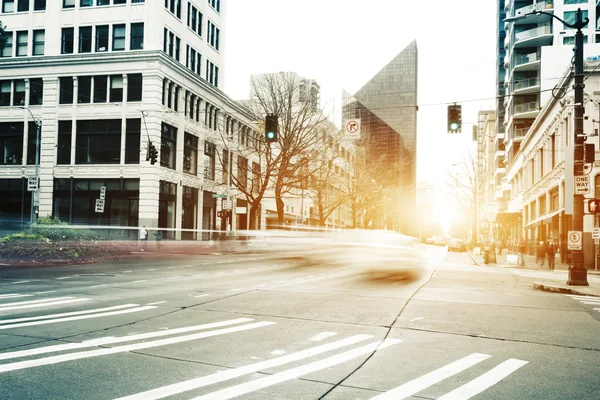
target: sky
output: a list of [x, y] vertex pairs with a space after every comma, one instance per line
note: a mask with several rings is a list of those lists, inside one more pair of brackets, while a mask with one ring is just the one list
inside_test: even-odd
[[[419, 54], [418, 73], [417, 179], [440, 187], [452, 165], [462, 160], [462, 154], [471, 143], [472, 124], [476, 123], [478, 110], [494, 109], [496, 53], [496, 0], [368, 0], [222, 0], [226, 26], [222, 27], [224, 59], [224, 90], [232, 99], [248, 99], [250, 74], [293, 71], [305, 77], [316, 79], [321, 83], [321, 99], [324, 109], [340, 113], [342, 88], [353, 94], [410, 43], [416, 39]], [[447, 104], [455, 102], [462, 105], [463, 132], [460, 136], [446, 133]], [[446, 203], [444, 196], [440, 194], [440, 203]]]

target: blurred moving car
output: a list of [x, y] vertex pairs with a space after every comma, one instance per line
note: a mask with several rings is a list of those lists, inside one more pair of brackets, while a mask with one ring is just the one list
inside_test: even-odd
[[435, 241], [434, 237], [429, 237], [431, 238], [427, 238], [425, 241], [426, 244], [432, 245], [436, 242]]
[[447, 245], [448, 249], [448, 251], [454, 251], [463, 252], [467, 251], [467, 246], [465, 242], [463, 240], [454, 238], [450, 240]]
[[447, 243], [447, 239], [441, 236], [435, 236], [434, 239], [434, 245], [439, 246], [445, 246]]

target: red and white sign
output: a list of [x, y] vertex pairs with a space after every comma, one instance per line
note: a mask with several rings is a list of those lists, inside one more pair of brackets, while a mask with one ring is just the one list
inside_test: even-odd
[[360, 139], [361, 133], [360, 134], [361, 123], [360, 119], [350, 119], [345, 121], [344, 126], [345, 134], [346, 138], [351, 139]]

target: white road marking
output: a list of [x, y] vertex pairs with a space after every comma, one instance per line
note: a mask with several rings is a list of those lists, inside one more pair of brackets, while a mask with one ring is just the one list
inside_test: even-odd
[[40, 320], [47, 319], [70, 316], [88, 314], [99, 312], [118, 310], [120, 309], [139, 306], [139, 304], [127, 304], [123, 305], [115, 306], [104, 308], [92, 309], [88, 310], [55, 314], [45, 315], [33, 317], [27, 317], [14, 319], [0, 320], [0, 325], [4, 324], [8, 324], [20, 322]]
[[190, 264], [189, 265], [185, 265], [185, 267], [192, 267], [195, 265]]
[[438, 400], [466, 400], [484, 391], [500, 381], [529, 362], [516, 359], [509, 359], [494, 368], [471, 381], [452, 391], [439, 398]]
[[245, 290], [241, 288], [236, 288], [234, 289], [229, 290], [229, 292], [233, 292]]
[[26, 294], [2, 294], [4, 295], [0, 295], [0, 301], [1, 299], [12, 298], [31, 297], [34, 295]]
[[412, 322], [418, 321], [424, 319], [424, 317], [417, 317], [419, 318], [415, 318], [411, 320], [409, 321]]
[[68, 279], [75, 278], [78, 276], [67, 276], [63, 277], [55, 278], [57, 280], [63, 280]]
[[97, 285], [89, 287], [90, 288], [97, 288], [109, 286], [106, 284], [100, 284], [102, 285]]
[[114, 354], [139, 350], [151, 348], [178, 343], [247, 330], [272, 325], [276, 323], [264, 321], [261, 322], [234, 327], [193, 334], [191, 335], [162, 339], [158, 340], [127, 345], [75, 353], [55, 356], [0, 365], [0, 373], [5, 372], [60, 363], [70, 361], [95, 357]]
[[31, 304], [18, 306], [9, 307], [3, 306], [5, 305], [0, 306], [0, 312], [11, 310], [24, 309], [30, 308], [43, 307], [57, 305], [88, 301], [91, 299], [85, 298], [75, 298], [73, 299], [54, 301], [50, 302], [42, 303]]
[[337, 332], [322, 332], [310, 338], [309, 340], [314, 341], [320, 341], [336, 335], [337, 335]]
[[195, 298], [199, 298], [208, 296], [211, 294], [202, 294], [194, 296]]
[[125, 270], [127, 271], [122, 271], [122, 273], [130, 273], [133, 271], [131, 270]]
[[24, 280], [20, 281], [12, 282], [14, 284], [19, 284], [32, 282], [29, 280]]
[[283, 280], [281, 281], [280, 281], [276, 283], [277, 285], [282, 284], [287, 282], [287, 280]]
[[600, 308], [593, 308], [594, 311], [600, 311]]
[[594, 296], [575, 295], [565, 295], [574, 299], [581, 300], [589, 300], [596, 301], [600, 300], [600, 297]]
[[382, 343], [376, 342], [317, 361], [269, 376], [213, 392], [206, 395], [194, 398], [194, 400], [206, 400], [210, 399], [221, 400], [229, 399], [249, 393], [283, 382], [334, 366], [372, 352], [377, 348], [382, 349], [401, 342], [399, 339], [388, 339]]
[[156, 301], [158, 302], [147, 303], [147, 305], [156, 305], [160, 304], [167, 303], [167, 301]]
[[9, 306], [13, 306], [30, 304], [41, 303], [45, 302], [62, 300], [69, 299], [74, 299], [75, 297], [70, 296], [66, 296], [64, 297], [48, 298], [44, 299], [32, 300], [19, 302], [0, 304], [0, 307]]
[[268, 285], [266, 284], [259, 284], [261, 285], [257, 285], [257, 287], [264, 287]]
[[52, 290], [48, 291], [37, 292], [34, 294], [45, 294], [54, 293], [58, 291], [56, 290]]
[[147, 271], [154, 271], [157, 269], [155, 268], [150, 268], [152, 269], [147, 269]]
[[286, 351], [282, 350], [275, 350], [270, 353], [273, 355], [282, 355], [286, 353]]
[[133, 283], [143, 283], [148, 281], [146, 280], [138, 280], [136, 281], [131, 282]]
[[591, 305], [600, 305], [600, 302], [596, 301], [598, 302], [588, 301], [581, 301], [582, 304]]
[[108, 337], [84, 341], [80, 343], [69, 343], [38, 348], [18, 351], [7, 353], [0, 353], [0, 360], [10, 359], [50, 353], [64, 351], [93, 347], [140, 340], [173, 335], [195, 331], [215, 328], [247, 322], [254, 320], [247, 318], [240, 318], [238, 319], [223, 321], [201, 325], [167, 330], [158, 331], [141, 334], [131, 335], [120, 337]]
[[372, 398], [371, 400], [382, 400], [386, 399], [395, 400], [405, 399], [425, 389], [438, 383], [443, 380], [455, 375], [491, 357], [492, 356], [486, 354], [474, 353], [431, 372], [413, 380], [382, 394]]
[[258, 371], [265, 370], [297, 361], [354, 344], [372, 338], [372, 335], [356, 335], [345, 339], [311, 348], [272, 359], [263, 361], [237, 368], [223, 371], [202, 377], [181, 382], [125, 397], [117, 400], [155, 400], [207, 386], [213, 384], [237, 378], [246, 375], [252, 374]]
[[0, 330], [12, 329], [14, 328], [40, 325], [79, 320], [109, 316], [115, 315], [124, 314], [152, 309], [157, 308], [156, 306], [140, 306], [142, 307], [131, 308], [123, 310], [93, 314], [89, 315], [84, 315], [62, 318], [22, 323], [6, 325], [0, 326]]

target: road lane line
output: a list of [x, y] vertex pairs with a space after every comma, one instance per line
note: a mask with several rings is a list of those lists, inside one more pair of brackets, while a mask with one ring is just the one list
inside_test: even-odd
[[192, 400], [206, 400], [210, 399], [217, 400], [224, 400], [229, 399], [253, 392], [267, 387], [293, 379], [340, 364], [372, 352], [377, 348], [382, 349], [402, 342], [398, 339], [389, 339], [381, 343], [379, 341], [351, 350], [320, 360], [298, 367], [294, 368], [269, 376], [220, 390], [201, 396], [195, 398]]
[[109, 316], [124, 314], [152, 309], [157, 308], [156, 306], [140, 306], [142, 307], [131, 308], [123, 310], [114, 311], [88, 315], [84, 315], [62, 318], [29, 322], [20, 323], [0, 326], [0, 330], [12, 329], [14, 328], [32, 326], [40, 325], [79, 320]]
[[415, 318], [411, 320], [409, 321], [412, 322], [418, 321], [424, 319], [424, 317], [417, 317], [419, 318]]
[[132, 283], [143, 283], [148, 281], [146, 280], [139, 280], [131, 282]]
[[167, 303], [167, 301], [156, 301], [158, 302], [147, 303], [147, 305], [155, 305]]
[[64, 277], [54, 278], [57, 280], [63, 280], [68, 279], [75, 278], [78, 276], [68, 276]]
[[600, 299], [599, 297], [595, 296], [576, 295], [575, 295], [565, 295], [571, 298], [577, 299], [590, 300], [596, 300]]
[[478, 353], [474, 353], [431, 372], [413, 380], [382, 394], [372, 398], [371, 400], [382, 400], [386, 399], [395, 400], [405, 399], [421, 391], [463, 371], [491, 357], [490, 355]]
[[29, 280], [24, 280], [20, 281], [12, 282], [14, 284], [19, 284], [32, 282]]
[[73, 312], [45, 315], [33, 317], [27, 317], [14, 319], [0, 320], [0, 324], [8, 324], [12, 323], [30, 321], [46, 319], [50, 319], [60, 317], [79, 315], [95, 313], [97, 312], [110, 311], [126, 308], [139, 306], [139, 304], [126, 304], [122, 305], [103, 308], [93, 309]]
[[2, 299], [13, 298], [30, 297], [34, 296], [30, 294], [2, 294], [4, 295], [0, 295], [0, 300]]
[[70, 361], [95, 357], [139, 350], [174, 344], [215, 336], [258, 328], [275, 324], [274, 322], [263, 321], [251, 324], [199, 333], [191, 335], [177, 337], [127, 345], [75, 353], [55, 356], [0, 365], [0, 373], [5, 372], [55, 364]]
[[130, 273], [133, 271], [131, 270], [124, 270], [126, 271], [122, 271], [122, 273]]
[[342, 340], [314, 347], [269, 360], [259, 362], [230, 370], [226, 370], [202, 377], [181, 382], [121, 398], [117, 400], [155, 400], [203, 387], [213, 384], [233, 379], [260, 371], [283, 365], [297, 361], [357, 343], [366, 340], [370, 339], [374, 336], [361, 334], [350, 337]]
[[322, 332], [310, 338], [309, 340], [314, 341], [321, 341], [330, 337], [337, 335], [337, 332]]
[[49, 290], [51, 291], [47, 291], [35, 292], [35, 294], [45, 294], [54, 293], [58, 291], [56, 290]]
[[201, 325], [146, 333], [142, 334], [132, 335], [120, 337], [108, 337], [89, 340], [78, 343], [69, 343], [38, 348], [18, 351], [7, 353], [0, 353], [0, 360], [4, 360], [9, 359], [25, 357], [42, 354], [93, 347], [119, 343], [146, 339], [179, 334], [189, 332], [209, 329], [253, 321], [253, 319], [245, 318], [223, 321]]
[[66, 296], [62, 297], [50, 298], [43, 299], [24, 301], [19, 302], [9, 303], [0, 304], [0, 307], [9, 306], [23, 305], [30, 304], [41, 303], [51, 301], [55, 301], [69, 299], [73, 299], [76, 297], [70, 296]]
[[581, 301], [582, 304], [591, 305], [600, 305], [600, 302], [599, 301], [593, 302], [595, 301]]
[[197, 295], [193, 297], [198, 298], [209, 296], [211, 294], [200, 294], [202, 295]]
[[147, 269], [147, 271], [154, 271], [157, 269], [155, 268], [150, 268], [152, 269]]
[[85, 298], [76, 298], [74, 299], [64, 300], [42, 303], [32, 304], [17, 306], [10, 307], [0, 306], [0, 312], [11, 310], [23, 309], [40, 307], [44, 307], [48, 306], [66, 304], [80, 302], [88, 301], [91, 299]]
[[516, 359], [509, 359], [494, 368], [471, 381], [437, 399], [440, 400], [466, 400], [486, 390], [529, 362]]
[[100, 284], [102, 285], [97, 285], [91, 286], [88, 288], [97, 288], [109, 286], [106, 284]]

